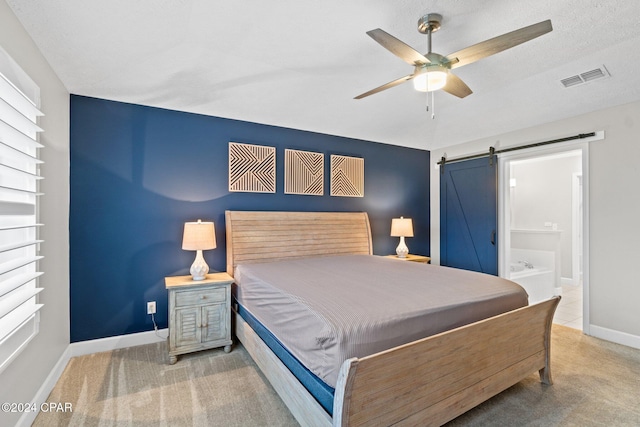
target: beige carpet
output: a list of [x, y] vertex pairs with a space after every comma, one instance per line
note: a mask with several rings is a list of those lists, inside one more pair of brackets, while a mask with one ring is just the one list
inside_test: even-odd
[[72, 402], [73, 413], [40, 413], [34, 422], [34, 426], [237, 426], [297, 426], [297, 423], [242, 346], [236, 346], [228, 354], [219, 349], [183, 355], [174, 366], [168, 364], [166, 342], [134, 347], [72, 358], [48, 399], [51, 402]]
[[[215, 350], [182, 356], [176, 365], [166, 365], [166, 347], [164, 343], [141, 346], [75, 358], [71, 360], [49, 398], [50, 402], [72, 402], [73, 413], [40, 413], [33, 426], [288, 426], [297, 424], [241, 345], [228, 354]], [[586, 336], [576, 330], [554, 324], [552, 348], [552, 371], [554, 386], [542, 386], [536, 374], [449, 423], [450, 426], [640, 426], [640, 351]]]

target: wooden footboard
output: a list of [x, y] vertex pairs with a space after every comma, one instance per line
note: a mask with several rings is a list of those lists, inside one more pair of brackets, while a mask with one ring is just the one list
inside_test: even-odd
[[423, 426], [444, 424], [537, 371], [543, 383], [551, 384], [550, 365], [550, 338], [552, 319], [560, 297], [555, 297], [541, 303], [515, 310], [459, 328], [359, 359], [350, 359], [343, 364], [336, 389], [332, 419], [244, 321], [236, 314], [236, 334], [301, 425], [306, 426], [416, 425]]
[[541, 303], [519, 309], [360, 359], [350, 359], [343, 364], [336, 389], [333, 426], [388, 425], [442, 425], [520, 381], [535, 371], [539, 371], [542, 383], [551, 384], [550, 365], [550, 338], [552, 319], [560, 297], [555, 297]]

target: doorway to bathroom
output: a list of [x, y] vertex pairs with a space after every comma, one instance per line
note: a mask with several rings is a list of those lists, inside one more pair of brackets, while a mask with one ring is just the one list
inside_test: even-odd
[[500, 250], [499, 263], [500, 276], [521, 284], [529, 294], [531, 304], [560, 294], [562, 298], [553, 322], [588, 332], [588, 306], [587, 302], [588, 276], [585, 263], [588, 241], [586, 230], [588, 214], [588, 194], [586, 186], [588, 182], [588, 143], [580, 143], [527, 150], [500, 156], [499, 181], [500, 192], [499, 221]]

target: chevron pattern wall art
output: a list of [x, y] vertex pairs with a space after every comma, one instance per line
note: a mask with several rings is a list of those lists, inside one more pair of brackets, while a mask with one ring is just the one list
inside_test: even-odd
[[276, 156], [275, 147], [271, 147], [231, 142], [229, 144], [229, 192], [246, 192], [275, 193], [276, 189]]
[[285, 149], [285, 194], [316, 195], [324, 195], [324, 154], [320, 153], [289, 149]]
[[331, 196], [358, 197], [364, 197], [364, 159], [360, 158], [336, 155], [331, 155], [331, 187], [330, 192]]

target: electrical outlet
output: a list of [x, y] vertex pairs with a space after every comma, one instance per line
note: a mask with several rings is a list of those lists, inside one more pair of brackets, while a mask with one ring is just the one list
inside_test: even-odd
[[151, 302], [147, 302], [147, 314], [151, 315], [156, 313], [156, 302], [154, 301], [149, 301]]

